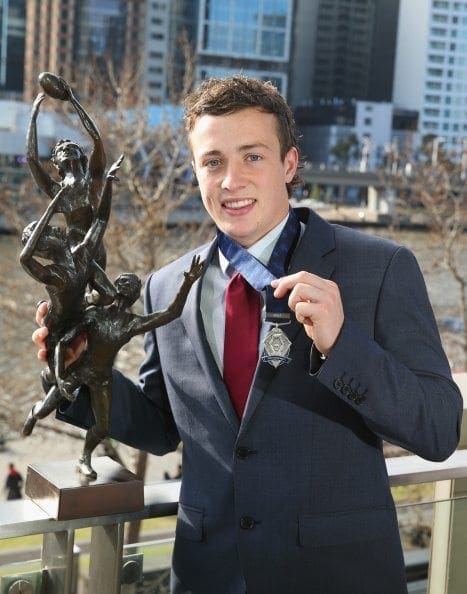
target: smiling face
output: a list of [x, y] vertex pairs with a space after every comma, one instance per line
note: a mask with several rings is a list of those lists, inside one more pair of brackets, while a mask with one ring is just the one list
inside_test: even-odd
[[203, 115], [196, 120], [189, 137], [193, 158], [193, 167], [196, 174], [204, 206], [218, 227], [244, 247], [250, 247], [278, 224], [287, 214], [289, 207], [286, 183], [290, 183], [297, 169], [298, 155], [296, 148], [290, 148], [282, 160], [275, 116], [253, 107], [248, 107], [227, 115]]

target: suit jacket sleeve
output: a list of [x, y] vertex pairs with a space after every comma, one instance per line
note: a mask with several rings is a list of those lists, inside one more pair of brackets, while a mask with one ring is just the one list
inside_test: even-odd
[[405, 248], [399, 247], [391, 258], [384, 276], [375, 312], [374, 337], [368, 334], [347, 316], [339, 338], [330, 356], [316, 374], [317, 379], [339, 398], [344, 400], [361, 415], [369, 428], [383, 438], [430, 460], [441, 461], [450, 455], [458, 445], [463, 404], [459, 390], [452, 379], [448, 362], [444, 353], [422, 275], [414, 256]]

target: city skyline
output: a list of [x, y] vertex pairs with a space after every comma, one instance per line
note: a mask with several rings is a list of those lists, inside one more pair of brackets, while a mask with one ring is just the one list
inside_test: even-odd
[[[110, 59], [116, 73], [126, 62], [141, 73], [142, 89], [149, 103], [164, 104], [176, 96], [184, 67], [180, 37], [184, 31], [195, 55], [195, 79], [239, 73], [270, 80], [279, 88], [314, 138], [311, 159], [323, 160], [323, 146], [327, 150], [344, 136], [355, 132], [362, 143], [366, 137], [372, 143], [373, 153], [381, 155], [385, 144], [407, 145], [408, 129], [412, 146], [419, 145], [426, 134], [437, 137], [440, 145], [459, 156], [467, 147], [467, 0], [261, 0], [162, 0], [157, 2], [141, 0], [0, 0], [1, 32], [0, 91], [3, 98], [21, 97], [30, 102], [37, 90], [37, 73], [47, 70], [60, 74], [71, 81], [88, 72], [101, 60]], [[354, 106], [346, 109], [346, 120], [342, 119], [342, 104]], [[21, 62], [21, 43], [25, 58]]]

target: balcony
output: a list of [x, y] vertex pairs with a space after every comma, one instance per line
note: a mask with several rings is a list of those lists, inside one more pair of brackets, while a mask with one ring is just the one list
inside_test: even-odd
[[[165, 529], [154, 532], [154, 527], [141, 531], [141, 543], [124, 545], [124, 528], [129, 521], [140, 520], [148, 525], [156, 518], [167, 518], [176, 515], [180, 481], [166, 481], [144, 486], [144, 509], [136, 512], [67, 520], [56, 520], [28, 499], [0, 503], [0, 545], [4, 545], [0, 550], [0, 594], [167, 594], [174, 522], [167, 520]], [[465, 594], [467, 590], [467, 565], [465, 561], [467, 534], [467, 427], [465, 418], [459, 449], [444, 463], [428, 462], [416, 456], [407, 456], [387, 459], [388, 472], [397, 508], [401, 538], [403, 542], [409, 593], [414, 594]], [[467, 373], [455, 375], [467, 403]], [[22, 549], [15, 547], [24, 541]]]

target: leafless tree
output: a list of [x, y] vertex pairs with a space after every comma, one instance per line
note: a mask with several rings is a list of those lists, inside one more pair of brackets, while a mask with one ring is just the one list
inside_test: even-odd
[[405, 161], [400, 168], [392, 169], [384, 174], [385, 184], [397, 189], [410, 209], [416, 209], [422, 213], [423, 221], [431, 232], [440, 250], [440, 256], [435, 265], [447, 270], [452, 277], [458, 289], [458, 310], [460, 339], [464, 362], [463, 367], [467, 369], [467, 271], [465, 253], [463, 253], [463, 235], [467, 230], [467, 187], [462, 163], [458, 163], [439, 147], [436, 147], [436, 159], [433, 159], [432, 139], [428, 138], [417, 161]]

